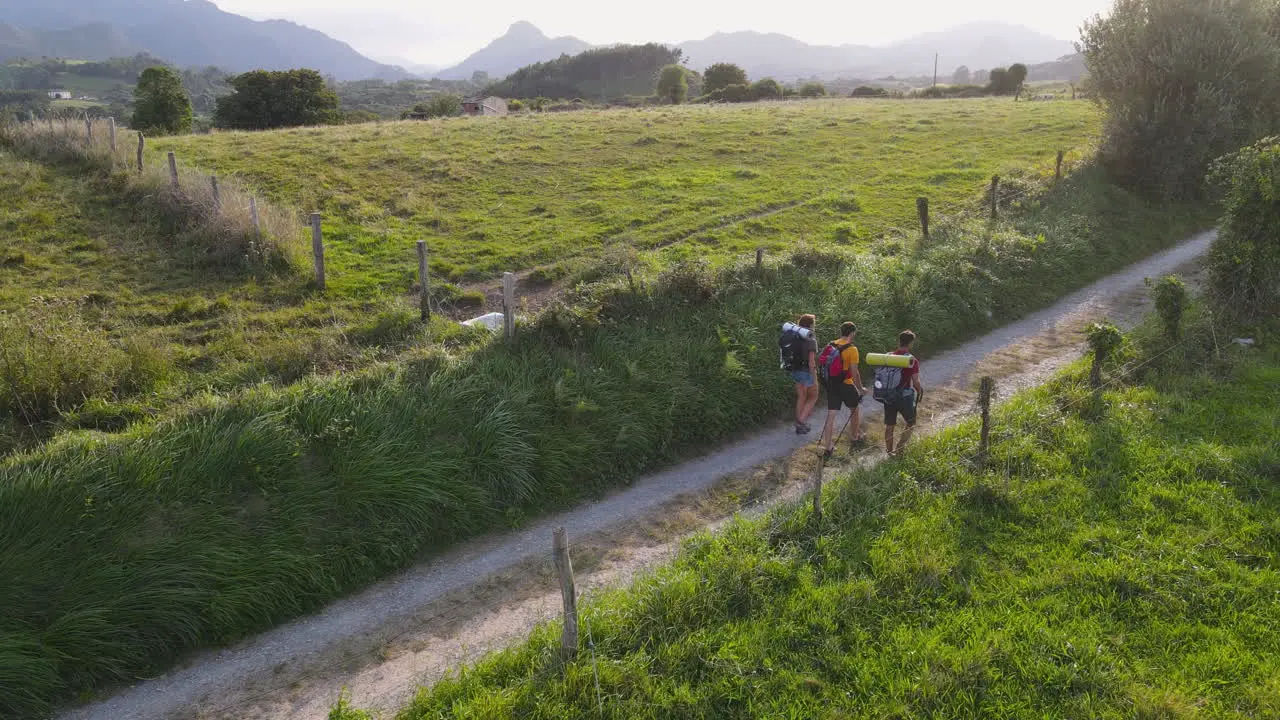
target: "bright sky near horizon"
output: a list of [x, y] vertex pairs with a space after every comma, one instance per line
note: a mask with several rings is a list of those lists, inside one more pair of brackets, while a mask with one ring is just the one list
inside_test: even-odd
[[845, 44], [884, 45], [915, 35], [977, 21], [1001, 21], [1020, 24], [1064, 40], [1075, 40], [1083, 20], [1111, 8], [1113, 0], [927, 0], [896, 2], [889, 0], [800, 0], [779, 4], [745, 0], [651, 0], [645, 3], [608, 4], [592, 0], [488, 0], [429, 3], [413, 0], [213, 0], [222, 9], [258, 19], [283, 18], [312, 27], [351, 44], [362, 53], [377, 58], [401, 57], [414, 62], [445, 66], [458, 62], [505, 32], [512, 23], [526, 19], [551, 36], [572, 35], [594, 44], [652, 41], [674, 43], [703, 38], [715, 32], [748, 30], [782, 33], [813, 44]]

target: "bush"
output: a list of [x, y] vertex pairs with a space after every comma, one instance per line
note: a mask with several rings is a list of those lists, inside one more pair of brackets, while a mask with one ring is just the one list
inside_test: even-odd
[[1188, 301], [1188, 292], [1185, 284], [1178, 276], [1170, 275], [1152, 283], [1149, 278], [1146, 283], [1151, 287], [1157, 313], [1164, 326], [1167, 337], [1173, 341], [1180, 340], [1183, 315]]
[[803, 97], [821, 97], [826, 96], [827, 92], [825, 87], [822, 83], [816, 82], [810, 82], [801, 86], [798, 90], [798, 94]]
[[192, 106], [179, 74], [169, 67], [151, 67], [141, 73], [135, 91], [135, 108], [131, 121], [132, 128], [148, 134], [177, 134], [189, 132], [192, 126]]
[[16, 417], [30, 427], [50, 423], [90, 401], [111, 399], [117, 394], [132, 394], [149, 389], [170, 371], [167, 359], [142, 345], [123, 345], [111, 340], [102, 329], [88, 325], [73, 304], [36, 301], [17, 314], [0, 314], [0, 414]]
[[410, 111], [406, 113], [406, 117], [421, 120], [443, 118], [460, 116], [463, 112], [461, 96], [446, 93], [437, 95], [427, 102], [418, 104]]
[[861, 97], [883, 97], [888, 95], [888, 91], [884, 88], [867, 86], [859, 86], [850, 93], [850, 97], [858, 98]]
[[1206, 170], [1213, 160], [1276, 129], [1280, 96], [1280, 44], [1268, 31], [1274, 4], [1260, 0], [1124, 0], [1107, 18], [1099, 17], [1085, 25], [1082, 44], [1096, 93], [1107, 113], [1101, 155], [1107, 167], [1124, 184], [1155, 195], [1174, 198], [1194, 198], [1202, 195]]
[[1225, 191], [1224, 210], [1218, 236], [1209, 253], [1209, 292], [1217, 308], [1225, 317], [1251, 322], [1280, 316], [1280, 138], [1269, 138], [1220, 160], [1213, 167], [1212, 180]]
[[781, 85], [775, 80], [771, 78], [766, 78], [754, 83], [751, 87], [751, 97], [756, 100], [777, 99], [783, 97], [783, 91]]
[[741, 85], [745, 86], [749, 84], [746, 72], [739, 66], [729, 63], [718, 63], [707, 68], [703, 75], [703, 92], [708, 95], [734, 85]]
[[508, 112], [515, 113], [522, 112], [525, 108], [525, 104], [522, 100], [514, 99], [508, 102]]

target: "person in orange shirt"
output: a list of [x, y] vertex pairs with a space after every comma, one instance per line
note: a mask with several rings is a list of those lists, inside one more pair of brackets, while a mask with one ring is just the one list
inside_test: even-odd
[[852, 443], [858, 443], [864, 440], [860, 405], [867, 391], [863, 385], [859, 369], [860, 353], [854, 342], [857, 332], [857, 325], [848, 321], [841, 326], [841, 336], [827, 347], [819, 359], [820, 374], [825, 375], [827, 384], [828, 414], [823, 436], [826, 457], [832, 457], [838, 438], [834, 437], [835, 422], [841, 407], [847, 407], [853, 412], [849, 425], [849, 438]]

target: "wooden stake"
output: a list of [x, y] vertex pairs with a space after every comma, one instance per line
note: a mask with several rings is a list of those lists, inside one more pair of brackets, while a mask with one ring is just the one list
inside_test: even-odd
[[559, 577], [564, 609], [564, 615], [561, 650], [562, 657], [566, 662], [575, 659], [578, 649], [578, 615], [576, 607], [576, 590], [566, 531], [562, 526], [553, 532], [553, 558]]
[[169, 151], [167, 155], [171, 186], [174, 190], [178, 190], [180, 186], [176, 156], [175, 151]]
[[1066, 152], [1059, 150], [1057, 154], [1056, 164], [1055, 181], [1061, 181], [1062, 177], [1062, 170]]
[[142, 174], [144, 170], [144, 158], [145, 138], [142, 132], [138, 132], [137, 159], [137, 169], [139, 174]]
[[[824, 480], [825, 460], [825, 456], [820, 457], [815, 479], [814, 483], [813, 506], [813, 513], [816, 521], [820, 527], [823, 520], [823, 504], [822, 499]], [[834, 438], [838, 442], [840, 438]]]
[[221, 211], [221, 206], [220, 191], [217, 175], [212, 175], [210, 178], [211, 189], [214, 206], [216, 211]]
[[326, 274], [322, 228], [322, 216], [318, 213], [313, 213], [310, 218], [312, 230], [312, 239], [314, 264], [317, 287], [322, 292], [326, 289]]
[[923, 239], [928, 240], [930, 237], [930, 228], [929, 201], [927, 197], [921, 197], [917, 199], [917, 208], [922, 229], [922, 233]]
[[508, 272], [503, 276], [503, 299], [504, 329], [505, 339], [510, 340], [514, 337], [515, 329], [515, 274]]
[[86, 135], [86, 141], [87, 145], [91, 146], [93, 142], [93, 126], [91, 118], [86, 111], [85, 117]]
[[997, 175], [992, 177], [991, 188], [991, 196], [990, 200], [991, 204], [991, 217], [993, 220], [998, 218], [998, 209], [1000, 176]]
[[252, 225], [253, 225], [256, 240], [261, 238], [261, 232], [259, 215], [257, 203], [255, 196], [251, 196], [249, 200], [249, 207]]
[[110, 148], [114, 158], [115, 154], [117, 151], [117, 129], [116, 122], [114, 117], [108, 117], [108, 127]]
[[762, 270], [765, 253], [765, 248], [758, 248], [756, 251], [756, 269], [758, 275]]
[[425, 322], [430, 319], [428, 260], [428, 249], [426, 241], [419, 240], [417, 244], [418, 268], [421, 291], [420, 300], [421, 320]]
[[982, 422], [978, 455], [978, 461], [980, 469], [986, 469], [989, 453], [991, 416], [990, 411], [991, 400], [994, 393], [995, 382], [992, 377], [986, 376], [981, 379], [979, 402]]

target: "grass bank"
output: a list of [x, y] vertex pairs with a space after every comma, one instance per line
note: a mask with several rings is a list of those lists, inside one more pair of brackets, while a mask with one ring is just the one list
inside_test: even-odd
[[[973, 466], [979, 428], [972, 422], [920, 443], [905, 460], [856, 473], [828, 487], [825, 522], [818, 526], [806, 502], [689, 542], [675, 561], [630, 588], [597, 596], [582, 613], [595, 645], [566, 666], [559, 659], [559, 627], [545, 626], [524, 643], [423, 691], [398, 720], [453, 718], [1015, 718], [1054, 717], [1129, 718], [1274, 717], [1280, 714], [1280, 603], [1280, 425], [1280, 351], [1232, 348], [1226, 361], [1215, 360], [1213, 343], [1204, 325], [1194, 347], [1161, 358], [1133, 383], [1116, 374], [1100, 408], [1093, 404], [1083, 363], [1042, 389], [1019, 395], [996, 413], [992, 461], [984, 473]], [[1138, 368], [1165, 348], [1155, 339], [1127, 357], [1129, 369]], [[329, 716], [334, 720], [370, 718], [344, 703]]]
[[227, 643], [303, 613], [477, 532], [519, 525], [532, 515], [578, 501], [776, 417], [787, 404], [788, 385], [775, 366], [778, 323], [803, 311], [818, 311], [827, 338], [834, 321], [850, 318], [862, 324], [866, 349], [887, 348], [903, 324], [919, 331], [924, 355], [1039, 307], [1061, 293], [1181, 238], [1205, 224], [1203, 214], [1148, 206], [1085, 171], [997, 223], [975, 220], [938, 228], [934, 243], [916, 253], [906, 244], [885, 242], [880, 255], [860, 255], [827, 247], [802, 249], [757, 271], [741, 265], [712, 270], [704, 263], [677, 263], [632, 291], [623, 277], [605, 275], [519, 331], [516, 340], [457, 357], [427, 346], [368, 372], [206, 398], [189, 412], [113, 435], [80, 432], [0, 463], [0, 607], [0, 655], [13, 680], [0, 683], [0, 713], [33, 716], [78, 693], [154, 673], [193, 648]]

